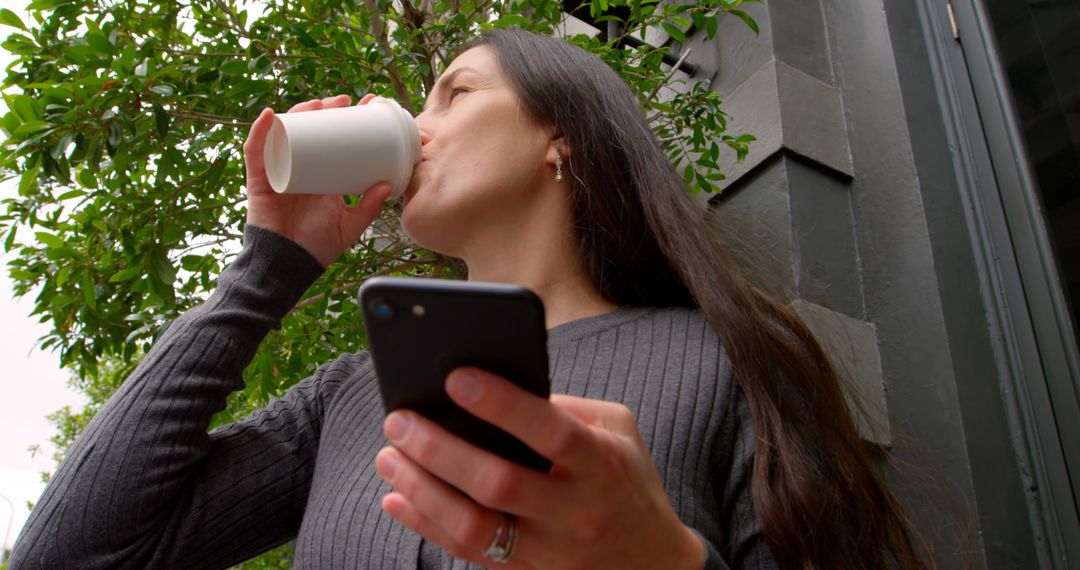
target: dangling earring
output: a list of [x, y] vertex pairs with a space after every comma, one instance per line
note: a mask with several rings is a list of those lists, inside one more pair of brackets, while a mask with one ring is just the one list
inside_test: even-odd
[[556, 164], [556, 170], [555, 181], [560, 183], [563, 179], [562, 172], [562, 159], [560, 154], [556, 151], [557, 155]]

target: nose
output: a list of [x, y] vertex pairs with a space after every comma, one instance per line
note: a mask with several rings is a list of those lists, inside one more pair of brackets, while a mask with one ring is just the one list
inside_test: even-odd
[[415, 116], [415, 122], [420, 134], [421, 145], [424, 146], [433, 138], [435, 130], [435, 123], [427, 111], [425, 111]]

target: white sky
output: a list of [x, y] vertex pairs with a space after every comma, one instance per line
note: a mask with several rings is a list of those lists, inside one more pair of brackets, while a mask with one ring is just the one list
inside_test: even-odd
[[[0, 376], [0, 540], [6, 548], [11, 546], [29, 514], [27, 501], [36, 501], [44, 488], [40, 472], [53, 470], [51, 438], [55, 431], [44, 416], [66, 405], [81, 406], [85, 399], [67, 387], [68, 373], [60, 369], [57, 354], [34, 349], [35, 340], [47, 332], [46, 326], [29, 317], [33, 304], [33, 294], [14, 301], [6, 265], [11, 256], [0, 256], [0, 361], [4, 371]], [[0, 7], [11, 9], [27, 22], [22, 6], [29, 3], [10, 0], [0, 0]], [[17, 194], [17, 179], [0, 184], [0, 198]], [[0, 48], [0, 69], [6, 68], [12, 59]], [[33, 458], [28, 448], [39, 444], [43, 450]], [[0, 38], [6, 37], [13, 29], [0, 25]], [[0, 98], [0, 115], [7, 112], [6, 106]]]
[[[47, 332], [47, 327], [28, 317], [34, 300], [30, 295], [18, 300], [12, 300], [11, 283], [7, 276], [6, 263], [10, 256], [0, 257], [4, 265], [0, 273], [0, 357], [5, 373], [0, 374], [0, 481], [0, 493], [14, 505], [14, 514], [4, 500], [0, 498], [0, 533], [6, 532], [6, 546], [10, 547], [29, 514], [26, 503], [37, 499], [44, 488], [40, 472], [53, 470], [49, 440], [55, 431], [44, 416], [66, 405], [81, 406], [85, 399], [66, 386], [68, 373], [60, 369], [57, 354], [34, 349], [35, 340]], [[0, 196], [11, 196], [11, 185], [6, 183], [0, 189]], [[28, 448], [40, 444], [43, 451], [33, 458]]]

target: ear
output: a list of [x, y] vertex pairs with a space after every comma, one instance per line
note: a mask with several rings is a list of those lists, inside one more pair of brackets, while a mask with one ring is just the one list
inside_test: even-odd
[[566, 140], [560, 132], [555, 132], [552, 136], [549, 142], [545, 158], [547, 163], [553, 165], [556, 163], [556, 159], [560, 156], [565, 162], [569, 157], [571, 152]]

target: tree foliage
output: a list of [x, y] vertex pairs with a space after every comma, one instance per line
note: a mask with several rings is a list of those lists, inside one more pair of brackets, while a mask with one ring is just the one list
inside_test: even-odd
[[[206, 297], [221, 270], [237, 252], [244, 216], [242, 145], [250, 123], [264, 106], [283, 111], [299, 101], [345, 93], [357, 98], [368, 92], [396, 98], [408, 109], [418, 109], [455, 45], [487, 28], [512, 26], [552, 34], [565, 17], [563, 3], [543, 0], [286, 0], [257, 3], [232, 0], [34, 0], [27, 6], [28, 21], [0, 8], [0, 23], [11, 31], [1, 46], [15, 57], [1, 87], [8, 110], [0, 124], [7, 137], [0, 150], [0, 175], [18, 180], [18, 194], [2, 199], [0, 235], [17, 295], [38, 292], [33, 313], [52, 328], [39, 344], [58, 351], [63, 365], [73, 370], [74, 386], [91, 397], [86, 411], [60, 410], [54, 417], [62, 452], [171, 320]], [[718, 98], [706, 82], [690, 81], [670, 68], [692, 35], [716, 36], [718, 18], [730, 13], [755, 26], [739, 8], [744, 0], [700, 0], [664, 5], [655, 0], [586, 0], [569, 11], [613, 32], [568, 38], [611, 64], [636, 91], [671, 159], [681, 168], [691, 192], [712, 191], [722, 176], [715, 164], [722, 147], [743, 156], [752, 137], [728, 135]], [[365, 239], [331, 267], [263, 345], [245, 374], [246, 386], [215, 421], [229, 421], [250, 412], [313, 371], [317, 365], [365, 344], [364, 331], [353, 296], [360, 282], [374, 274], [449, 275], [457, 271], [456, 262], [417, 248], [401, 233], [392, 207]]]

